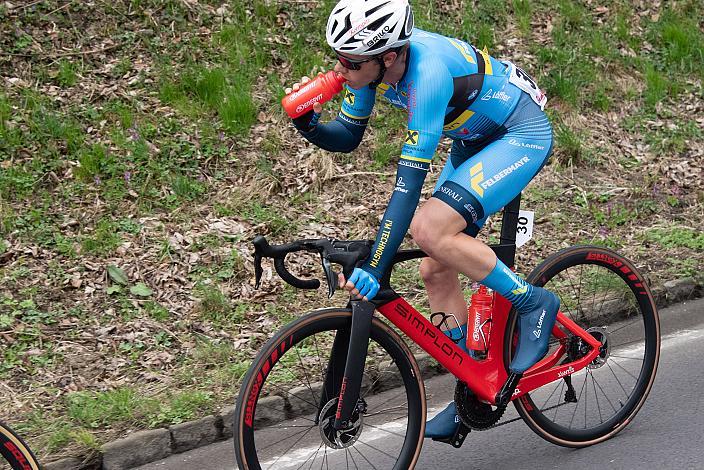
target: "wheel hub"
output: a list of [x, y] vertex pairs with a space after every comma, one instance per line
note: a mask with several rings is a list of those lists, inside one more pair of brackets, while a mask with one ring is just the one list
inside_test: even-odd
[[364, 403], [359, 403], [356, 410], [353, 413], [349, 423], [345, 428], [338, 430], [334, 430], [335, 415], [337, 407], [338, 397], [335, 397], [326, 404], [321, 411], [319, 417], [319, 428], [321, 437], [325, 445], [334, 449], [340, 449], [352, 446], [360, 436], [363, 426], [363, 415], [360, 409], [366, 408], [366, 404], [361, 408], [359, 407]]
[[592, 327], [586, 331], [602, 344], [600, 348], [599, 353], [591, 363], [586, 367], [590, 369], [597, 369], [605, 365], [609, 356], [609, 336], [606, 327]]

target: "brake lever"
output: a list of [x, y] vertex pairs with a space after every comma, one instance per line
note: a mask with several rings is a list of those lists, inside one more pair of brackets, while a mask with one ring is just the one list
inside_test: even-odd
[[332, 298], [338, 286], [337, 278], [328, 259], [325, 257], [324, 253], [320, 252], [321, 259], [325, 274], [328, 287], [328, 299]]

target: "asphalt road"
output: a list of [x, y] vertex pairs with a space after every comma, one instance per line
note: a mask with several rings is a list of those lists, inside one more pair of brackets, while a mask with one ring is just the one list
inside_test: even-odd
[[[560, 468], [583, 469], [605, 468], [612, 469], [704, 469], [704, 396], [697, 390], [704, 382], [704, 299], [680, 304], [660, 311], [663, 341], [657, 379], [647, 401], [633, 422], [615, 438], [600, 444], [582, 449], [563, 448], [544, 441], [519, 420], [482, 432], [472, 431], [461, 449], [456, 449], [444, 444], [426, 440], [417, 468], [450, 470], [469, 469], [513, 469]], [[140, 467], [137, 470], [183, 470], [188, 469], [235, 470], [233, 442], [228, 440]], [[454, 388], [454, 379], [450, 374], [426, 380], [426, 389], [430, 417], [440, 410], [448, 403]], [[501, 422], [506, 422], [518, 416], [510, 406]], [[382, 447], [390, 440], [381, 436], [374, 444]], [[285, 468], [282, 464], [271, 468]]]

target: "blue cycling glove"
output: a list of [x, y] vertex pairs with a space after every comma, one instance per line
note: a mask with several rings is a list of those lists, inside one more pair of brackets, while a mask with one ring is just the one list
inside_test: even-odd
[[372, 300], [378, 292], [380, 287], [379, 281], [373, 275], [361, 268], [355, 268], [348, 281], [354, 284], [362, 297], [366, 296], [368, 300]]

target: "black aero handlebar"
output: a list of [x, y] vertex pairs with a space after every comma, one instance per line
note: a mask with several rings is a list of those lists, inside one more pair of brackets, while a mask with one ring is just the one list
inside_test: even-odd
[[264, 236], [258, 236], [253, 240], [255, 264], [256, 288], [259, 288], [263, 270], [261, 264], [262, 258], [273, 258], [276, 271], [283, 280], [295, 287], [305, 289], [316, 289], [320, 287], [320, 281], [316, 279], [305, 280], [296, 277], [286, 268], [285, 257], [290, 253], [302, 251], [320, 254], [323, 267], [328, 285], [328, 297], [332, 297], [337, 286], [337, 278], [331, 267], [331, 262], [340, 265], [343, 269], [343, 273], [346, 279], [350, 277], [354, 268], [360, 266], [369, 256], [373, 241], [367, 240], [342, 241], [331, 239], [313, 239], [301, 240], [281, 245], [270, 245]]

